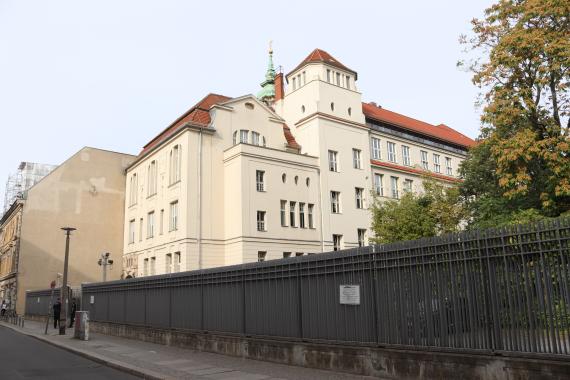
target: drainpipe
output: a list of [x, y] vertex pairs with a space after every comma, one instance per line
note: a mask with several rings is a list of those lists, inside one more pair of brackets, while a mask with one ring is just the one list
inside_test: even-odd
[[319, 204], [320, 220], [321, 224], [320, 228], [321, 232], [321, 252], [325, 252], [324, 235], [324, 224], [323, 207], [324, 207], [322, 199], [323, 199], [322, 194], [322, 184], [321, 182], [322, 180], [320, 167], [317, 169], [319, 181], [318, 180], [319, 194], [319, 200], [320, 206]]
[[198, 232], [197, 236], [198, 248], [198, 269], [202, 269], [202, 206], [202, 153], [203, 131], [200, 127], [199, 137], [198, 158], [198, 175], [197, 184], [198, 188], [197, 192], [198, 202]]

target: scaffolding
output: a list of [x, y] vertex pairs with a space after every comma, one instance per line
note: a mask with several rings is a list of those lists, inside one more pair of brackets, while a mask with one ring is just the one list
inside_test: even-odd
[[58, 166], [54, 165], [26, 162], [21, 162], [16, 173], [9, 175], [6, 184], [3, 213], [7, 211], [8, 209], [16, 199], [24, 199], [27, 190], [33, 186]]

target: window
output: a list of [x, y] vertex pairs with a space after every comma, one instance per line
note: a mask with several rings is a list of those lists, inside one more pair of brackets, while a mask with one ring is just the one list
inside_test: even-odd
[[349, 89], [350, 89], [350, 76], [346, 76], [346, 88]]
[[286, 227], [287, 226], [286, 215], [286, 209], [287, 201], [285, 200], [281, 200], [280, 203], [280, 213], [281, 225], [282, 227]]
[[357, 149], [353, 149], [353, 167], [356, 169], [361, 169], [361, 151]]
[[240, 130], [240, 143], [248, 143], [248, 135], [249, 131], [247, 130]]
[[260, 139], [260, 134], [252, 131], [252, 139], [251, 144], [254, 145], [259, 145]]
[[306, 179], [306, 186], [309, 187], [310, 185], [310, 179], [308, 176]]
[[329, 69], [327, 69], [327, 82], [330, 83], [331, 81], [331, 70]]
[[331, 212], [334, 213], [340, 213], [340, 192], [335, 191], [331, 191], [330, 193], [331, 195]]
[[148, 167], [147, 195], [149, 197], [155, 195], [157, 191], [157, 165], [156, 160], [153, 160]]
[[336, 72], [336, 83], [339, 87], [341, 84], [341, 74], [338, 72]]
[[410, 150], [408, 146], [402, 145], [402, 160], [404, 165], [411, 166], [410, 154]]
[[302, 81], [304, 85], [306, 82], [306, 73], [304, 70], [302, 73]]
[[392, 162], [396, 162], [396, 150], [395, 143], [389, 142], [387, 142], [388, 154], [388, 161]]
[[363, 209], [364, 207], [364, 189], [362, 188], [355, 188], [355, 192], [356, 206], [357, 209]]
[[177, 230], [178, 224], [178, 201], [173, 201], [175, 202], [170, 203], [170, 216], [169, 231], [173, 231]]
[[396, 199], [400, 198], [399, 197], [398, 184], [398, 177], [393, 177], [392, 175], [391, 180], [391, 185], [392, 197]]
[[267, 252], [265, 251], [258, 251], [258, 262], [261, 262], [265, 261]]
[[375, 191], [378, 196], [382, 196], [384, 195], [383, 190], [383, 175], [381, 174], [374, 174], [374, 187]]
[[156, 271], [155, 272], [156, 266], [156, 257], [151, 257], [150, 260], [150, 275], [155, 275]]
[[314, 204], [308, 204], [308, 224], [309, 228], [315, 228], [314, 225]]
[[286, 175], [284, 172], [282, 175], [282, 182], [285, 183], [286, 183]]
[[331, 102], [330, 105], [331, 111], [334, 111], [334, 102]]
[[291, 252], [283, 252], [283, 258], [290, 258], [291, 256]]
[[154, 211], [147, 213], [147, 238], [152, 238], [154, 235]]
[[433, 154], [434, 168], [434, 172], [439, 173], [441, 172], [440, 160], [440, 156], [437, 154]]
[[144, 276], [148, 276], [148, 272], [149, 260], [148, 258], [145, 258], [143, 262], [143, 274]]
[[234, 130], [233, 137], [233, 144], [236, 145], [237, 143], [237, 133], [239, 132], [235, 131]]
[[359, 247], [361, 247], [365, 246], [365, 239], [366, 229], [357, 229], [358, 243]]
[[172, 271], [172, 254], [168, 253], [167, 255], [166, 253], [165, 268], [165, 273], [171, 273]]
[[128, 237], [129, 244], [131, 244], [135, 242], [135, 221], [134, 219], [129, 221], [129, 229], [128, 231], [129, 235], [129, 239]]
[[329, 170], [335, 172], [339, 171], [338, 170], [337, 161], [337, 157], [338, 153], [335, 151], [330, 150], [328, 151], [329, 161]]
[[375, 159], [381, 159], [381, 140], [377, 138], [372, 138], [372, 158]]
[[143, 218], [140, 218], [139, 229], [139, 241], [142, 241], [143, 233]]
[[169, 172], [170, 185], [180, 181], [180, 166], [181, 162], [180, 145], [175, 145], [170, 152], [170, 174]]
[[449, 157], [445, 157], [446, 167], [446, 174], [451, 176], [452, 174], [453, 176], [452, 159]]
[[180, 252], [175, 252], [174, 255], [174, 272], [179, 272], [180, 268], [181, 260], [181, 256]]
[[295, 76], [292, 81], [293, 85], [293, 90], [296, 90], [297, 86], [297, 80]]
[[164, 209], [161, 209], [160, 214], [160, 233], [162, 236], [164, 229]]
[[428, 156], [428, 152], [423, 150], [419, 153], [421, 153], [421, 165], [424, 170], [429, 170]]
[[290, 226], [292, 227], [296, 227], [295, 222], [296, 224], [296, 219], [295, 215], [296, 211], [295, 209], [296, 207], [296, 202], [291, 201], [290, 204]]
[[409, 179], [405, 179], [407, 180], [404, 180], [403, 190], [406, 192], [411, 192], [412, 190], [413, 181]]
[[333, 250], [336, 251], [342, 249], [342, 235], [333, 234]]
[[266, 140], [265, 137], [262, 137], [262, 144], [265, 148], [266, 144]]
[[349, 107], [347, 111], [349, 116], [351, 116], [351, 107]]
[[265, 219], [266, 213], [265, 211], [257, 211], [257, 230], [260, 231], [266, 231]]
[[305, 203], [299, 203], [299, 224], [300, 228], [306, 228], [305, 221]]
[[134, 205], [137, 203], [138, 185], [138, 178], [136, 173], [131, 176], [130, 183], [129, 205], [130, 206]]
[[264, 182], [264, 173], [266, 172], [259, 170], [257, 170], [256, 173], [256, 188], [258, 192], [263, 192], [265, 191]]
[[295, 185], [297, 185], [298, 184], [298, 180], [299, 178], [300, 177], [296, 176], [295, 175], [294, 180]]

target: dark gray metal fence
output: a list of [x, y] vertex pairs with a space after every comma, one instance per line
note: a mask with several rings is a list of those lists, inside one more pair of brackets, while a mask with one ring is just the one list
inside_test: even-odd
[[[520, 352], [544, 355], [569, 355], [570, 301], [570, 219], [562, 219], [508, 228], [450, 234], [445, 236], [294, 258], [120, 281], [83, 285], [83, 309], [89, 311], [92, 320], [170, 329], [179, 329], [331, 343], [484, 352]], [[348, 297], [353, 304], [341, 304], [341, 285], [359, 285], [359, 299]]]
[[[44, 316], [48, 315], [48, 309], [51, 315], [50, 303], [51, 293], [51, 289], [41, 289], [43, 290], [26, 291], [25, 315], [32, 316]], [[81, 300], [81, 288], [77, 287], [70, 287], [71, 292], [69, 294], [71, 299], [73, 299], [77, 302], [78, 310]], [[60, 296], [60, 289], [56, 288], [54, 291], [54, 303]]]

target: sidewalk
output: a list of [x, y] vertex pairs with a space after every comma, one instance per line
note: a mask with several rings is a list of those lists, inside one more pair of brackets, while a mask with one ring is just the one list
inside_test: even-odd
[[334, 380], [371, 380], [371, 377], [360, 376], [306, 368], [285, 365], [190, 350], [98, 334], [91, 334], [88, 342], [72, 339], [73, 330], [68, 328], [66, 336], [58, 336], [58, 330], [53, 329], [53, 324], [48, 328], [48, 335], [44, 335], [45, 323], [26, 320], [24, 329], [5, 322], [0, 322], [0, 326], [6, 327], [85, 357], [105, 365], [148, 379], [244, 380], [280, 380], [284, 379], [307, 380], [329, 379]]

